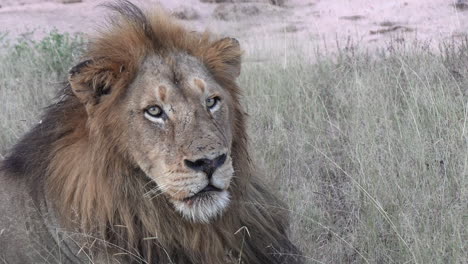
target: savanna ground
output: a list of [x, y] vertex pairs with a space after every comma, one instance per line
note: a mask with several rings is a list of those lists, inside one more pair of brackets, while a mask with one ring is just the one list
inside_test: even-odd
[[[352, 45], [336, 48], [339, 52], [331, 54], [312, 46], [289, 39], [279, 43], [261, 40], [249, 46], [239, 82], [244, 89], [243, 102], [250, 116], [251, 149], [267, 180], [289, 205], [292, 219], [291, 231], [293, 238], [301, 247], [309, 263], [464, 263], [468, 257], [468, 180], [468, 45], [466, 41], [441, 45], [438, 49], [429, 48], [422, 43], [389, 43], [385, 49], [371, 53]], [[52, 32], [39, 42], [26, 36], [14, 41], [0, 40], [0, 159], [28, 128], [40, 121], [40, 114], [46, 106], [55, 100], [54, 95], [65, 80], [68, 69], [77, 61], [86, 41], [82, 36]], [[279, 58], [266, 62], [261, 62], [264, 57]]]

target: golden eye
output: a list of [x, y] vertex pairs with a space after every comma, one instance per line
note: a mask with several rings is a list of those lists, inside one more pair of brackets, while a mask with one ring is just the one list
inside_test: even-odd
[[212, 109], [218, 104], [219, 100], [219, 98], [217, 97], [214, 97], [206, 99], [206, 105], [208, 109]]
[[146, 113], [153, 117], [158, 118], [162, 117], [163, 113], [164, 113], [162, 109], [158, 106], [151, 106], [145, 110]]

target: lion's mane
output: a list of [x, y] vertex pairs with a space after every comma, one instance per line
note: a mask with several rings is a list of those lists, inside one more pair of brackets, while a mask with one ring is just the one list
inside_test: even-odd
[[[12, 177], [22, 177], [30, 183], [32, 195], [38, 199], [43, 197], [52, 204], [65, 227], [93, 237], [99, 237], [104, 243], [85, 243], [82, 250], [100, 250], [99, 244], [127, 253], [131, 262], [168, 263], [199, 263], [210, 264], [225, 263], [228, 258], [242, 259], [242, 263], [300, 263], [292, 256], [299, 253], [287, 236], [287, 216], [285, 207], [261, 182], [248, 154], [245, 114], [239, 102], [240, 90], [229, 72], [229, 63], [241, 54], [218, 53], [221, 47], [212, 48], [216, 39], [209, 33], [201, 34], [187, 31], [161, 10], [146, 14], [129, 2], [124, 1], [107, 6], [117, 14], [89, 45], [83, 58], [94, 59], [95, 63], [89, 71], [106, 68], [118, 71], [121, 75], [108, 75], [97, 81], [93, 74], [85, 75], [86, 81], [104, 83], [102, 88], [111, 89], [111, 99], [99, 106], [92, 120], [88, 118], [85, 108], [67, 85], [59, 95], [60, 100], [48, 108], [41, 122], [27, 134], [13, 149], [3, 164], [3, 168]], [[236, 175], [230, 188], [232, 202], [223, 216], [209, 224], [192, 223], [183, 219], [164, 199], [144, 199], [144, 193], [148, 190], [147, 181], [142, 171], [131, 166], [126, 151], [127, 146], [119, 144], [119, 128], [109, 125], [117, 113], [109, 112], [109, 104], [117, 104], [136, 74], [140, 64], [149, 53], [162, 54], [172, 51], [182, 51], [198, 58], [203, 62], [219, 84], [232, 94], [235, 104], [232, 151], [233, 164]]]

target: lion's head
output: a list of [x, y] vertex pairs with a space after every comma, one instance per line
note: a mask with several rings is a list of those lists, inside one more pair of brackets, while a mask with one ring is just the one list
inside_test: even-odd
[[[156, 183], [157, 189], [153, 195], [165, 195], [173, 205], [185, 218], [197, 222], [208, 222], [223, 211], [229, 202], [229, 186], [234, 173], [231, 154], [234, 119], [234, 101], [230, 93], [218, 84], [199, 58], [182, 51], [173, 51], [163, 54], [149, 54], [143, 59], [138, 72], [128, 87], [126, 92], [116, 104], [110, 105], [110, 111], [115, 112], [116, 117], [111, 120], [113, 126], [122, 131], [117, 139], [134, 165], [144, 171], [145, 175]], [[79, 74], [76, 68], [70, 78], [74, 91], [79, 93], [88, 88], [74, 82], [74, 76]], [[230, 39], [223, 39], [233, 49], [239, 49], [237, 42]], [[93, 106], [89, 106], [90, 119], [93, 119]], [[85, 103], [91, 98], [83, 98]], [[105, 96], [100, 100], [106, 100]]]
[[239, 99], [240, 89], [235, 82], [241, 71], [241, 49], [238, 41], [232, 38], [218, 38], [209, 33], [197, 33], [187, 30], [162, 11], [143, 12], [127, 0], [107, 6], [117, 12], [110, 25], [90, 42], [82, 62], [71, 69], [67, 86], [61, 94], [61, 100], [50, 107], [42, 122], [17, 145], [5, 163], [12, 173], [29, 175], [36, 193], [38, 189], [37, 182], [44, 182], [44, 193], [63, 226], [90, 237], [101, 237], [100, 243], [81, 241], [80, 252], [102, 252], [108, 249], [145, 259], [152, 263], [223, 263], [230, 256], [248, 263], [300, 263], [288, 256], [299, 253], [287, 237], [287, 219], [283, 204], [266, 188], [257, 175], [248, 153], [245, 118]]
[[[185, 32], [167, 16], [160, 12], [157, 19], [149, 20], [132, 5], [126, 5], [127, 11], [131, 11], [134, 21], [122, 20], [118, 22], [120, 27], [128, 27], [126, 32], [119, 28], [120, 37], [111, 41], [107, 38], [99, 40], [92, 46], [89, 59], [72, 68], [69, 79], [72, 90], [86, 108], [89, 123], [98, 122], [100, 128], [104, 125], [114, 127], [120, 131], [115, 141], [120, 146], [120, 152], [156, 184], [157, 188], [148, 192], [149, 196], [154, 195], [165, 195], [177, 211], [188, 220], [207, 223], [222, 212], [228, 206], [230, 197], [229, 188], [234, 172], [232, 161], [233, 130], [235, 125], [235, 109], [238, 104], [236, 94], [222, 86], [221, 78], [233, 82], [240, 72], [240, 61], [241, 51], [238, 41], [232, 38], [225, 38], [214, 41], [199, 34]], [[152, 32], [138, 31], [129, 28], [145, 25], [156, 30]], [[111, 51], [119, 52], [128, 48], [124, 54], [101, 55]], [[110, 113], [112, 119], [103, 118], [104, 113]], [[131, 43], [138, 46], [126, 47]], [[114, 91], [119, 88], [126, 91]], [[125, 75], [128, 79], [121, 81]]]

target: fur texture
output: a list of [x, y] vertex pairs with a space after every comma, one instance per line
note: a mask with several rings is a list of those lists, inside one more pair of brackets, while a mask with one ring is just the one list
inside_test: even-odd
[[[240, 259], [244, 263], [302, 263], [301, 259], [297, 257], [300, 253], [287, 237], [287, 208], [261, 182], [248, 154], [245, 114], [239, 102], [240, 90], [235, 81], [240, 72], [240, 62], [241, 52], [235, 39], [217, 39], [208, 33], [201, 34], [188, 31], [163, 12], [156, 10], [146, 14], [127, 0], [107, 6], [116, 13], [109, 25], [90, 44], [85, 56], [86, 61], [72, 69], [70, 81], [75, 83], [74, 93], [70, 85], [66, 86], [60, 95], [61, 101], [49, 107], [42, 121], [17, 144], [2, 165], [3, 172], [12, 180], [23, 180], [29, 183], [31, 195], [37, 199], [45, 196], [59, 216], [64, 228], [99, 240], [81, 239], [80, 248], [89, 256], [97, 255], [101, 252], [123, 253], [125, 261], [132, 263], [195, 263], [212, 264], [236, 262]], [[152, 199], [142, 199], [147, 191], [157, 187], [153, 181], [149, 183], [142, 169], [136, 167], [128, 152], [130, 142], [122, 142], [123, 132], [113, 121], [119, 118], [119, 113], [109, 109], [118, 104], [137, 74], [145, 58], [152, 55], [162, 56], [172, 52], [182, 52], [199, 59], [217, 83], [233, 97], [232, 144], [231, 153], [235, 176], [229, 188], [231, 202], [223, 214], [208, 223], [194, 223], [181, 216], [177, 211], [183, 209], [172, 206], [162, 195]]]

